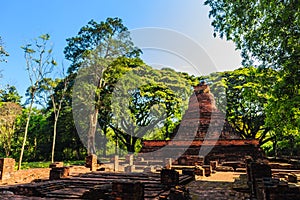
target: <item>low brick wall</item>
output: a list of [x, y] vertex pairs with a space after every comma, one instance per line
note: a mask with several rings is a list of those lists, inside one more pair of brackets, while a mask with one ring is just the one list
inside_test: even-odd
[[1, 184], [9, 184], [28, 183], [34, 181], [32, 180], [43, 179], [49, 179], [50, 169], [51, 168], [35, 168], [33, 169], [21, 170], [12, 172], [10, 173], [10, 177], [9, 179], [5, 179], [0, 181]]
[[49, 179], [50, 168], [39, 168], [15, 171], [14, 169], [15, 165], [15, 160], [11, 158], [0, 158], [0, 184], [4, 185], [8, 184], [28, 183], [34, 180], [41, 179]]

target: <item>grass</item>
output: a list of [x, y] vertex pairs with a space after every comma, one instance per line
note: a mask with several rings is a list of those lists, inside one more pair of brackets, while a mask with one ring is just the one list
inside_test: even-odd
[[[22, 162], [21, 170], [22, 169], [39, 168], [48, 168], [51, 163], [51, 161], [42, 161], [38, 162]], [[77, 165], [84, 165], [85, 163], [85, 161], [83, 160], [78, 160], [76, 161], [63, 161], [64, 165], [64, 166]], [[16, 170], [18, 166], [18, 163], [16, 163], [15, 168]]]

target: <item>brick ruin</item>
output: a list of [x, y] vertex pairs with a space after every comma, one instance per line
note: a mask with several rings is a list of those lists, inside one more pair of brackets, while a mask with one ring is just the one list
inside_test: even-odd
[[[266, 200], [293, 200], [300, 199], [300, 186], [298, 182], [298, 176], [300, 176], [299, 172], [300, 172], [298, 167], [294, 166], [296, 170], [294, 171], [290, 170], [278, 169], [272, 169], [270, 164], [266, 161], [259, 160], [255, 161], [250, 157], [246, 157], [245, 161], [247, 173], [247, 183], [249, 188], [249, 192], [251, 196], [251, 199]], [[278, 174], [278, 170], [280, 171]]]
[[15, 160], [12, 158], [0, 158], [0, 184], [10, 184], [23, 183], [30, 182], [34, 180], [43, 179], [49, 178], [50, 168], [41, 168], [24, 170], [20, 170], [16, 171], [15, 168]]
[[[197, 193], [196, 199], [233, 199], [282, 200], [293, 200], [300, 199], [300, 185], [298, 181], [300, 176], [300, 161], [290, 160], [282, 164], [275, 159], [271, 161], [264, 158], [257, 140], [243, 140], [237, 135], [227, 122], [224, 122], [222, 114], [215, 108], [213, 96], [209, 91], [208, 86], [202, 83], [195, 88], [195, 95], [190, 100], [189, 107], [181, 123], [181, 134], [169, 141], [161, 140], [143, 141], [143, 147], [141, 153], [137, 156], [130, 154], [124, 159], [117, 156], [107, 165], [98, 163], [96, 154], [87, 156], [85, 166], [66, 166], [61, 162], [52, 163], [47, 169], [14, 170], [15, 160], [10, 158], [0, 158], [0, 183], [7, 186], [0, 186], [0, 199], [115, 199], [133, 200], [148, 199], [167, 199], [171, 200], [180, 199], [191, 199], [191, 192]], [[239, 172], [240, 176], [232, 183], [216, 182], [194, 181], [199, 177], [211, 178], [215, 174], [228, 172], [233, 173]], [[174, 151], [176, 159], [164, 156], [166, 152], [171, 155]], [[203, 147], [208, 153], [203, 155]], [[159, 150], [166, 147], [165, 153]], [[183, 153], [177, 155], [176, 152]]]
[[[204, 181], [195, 181], [196, 177], [201, 177], [208, 176], [220, 173], [224, 171], [233, 173], [230, 168], [221, 165], [216, 161], [211, 161], [208, 165], [204, 164], [201, 166], [187, 166], [173, 165], [170, 159], [158, 162], [162, 164], [167, 162], [168, 166], [164, 168], [157, 169], [147, 166], [151, 161], [133, 161], [133, 155], [129, 155], [126, 160], [122, 160], [115, 159], [111, 165], [114, 166], [117, 161], [120, 170], [116, 171], [115, 167], [109, 168], [103, 164], [98, 165], [96, 159], [93, 159], [96, 155], [89, 155], [86, 160], [86, 166], [64, 166], [63, 162], [58, 162], [50, 164], [51, 170], [47, 169], [38, 169], [14, 171], [14, 159], [1, 159], [1, 163], [2, 175], [6, 173], [6, 178], [2, 177], [5, 181], [20, 179], [18, 176], [31, 176], [35, 177], [34, 181], [20, 184], [6, 184], [10, 182], [5, 182], [4, 186], [0, 186], [0, 191], [1, 199], [130, 199], [135, 200], [146, 199], [167, 199], [171, 200], [180, 199], [191, 199], [190, 192], [198, 192], [199, 199], [215, 198], [222, 199], [247, 199], [270, 200], [291, 200], [300, 199], [300, 185], [298, 181], [300, 175], [299, 162], [294, 162], [289, 164], [272, 162], [271, 164], [268, 160], [255, 160], [248, 155], [244, 161], [244, 167], [240, 169], [244, 172], [240, 176], [235, 182], [235, 187], [231, 183], [217, 182], [212, 182], [208, 184]], [[138, 164], [144, 164], [144, 169], [141, 173], [134, 170], [126, 173], [125, 168], [129, 166], [142, 167]], [[37, 174], [44, 170], [48, 171], [48, 176], [41, 180]], [[199, 192], [199, 186], [203, 184], [203, 188]], [[152, 162], [157, 165], [158, 161], [153, 160]], [[97, 165], [97, 169], [89, 167]], [[219, 189], [224, 195], [218, 193]], [[224, 184], [228, 186], [223, 187]]]
[[194, 87], [194, 95], [190, 98], [188, 108], [183, 117], [180, 126], [177, 131], [177, 135], [173, 139], [168, 141], [164, 140], [146, 140], [142, 141], [142, 148], [139, 155], [148, 159], [163, 158], [169, 155], [173, 160], [173, 164], [192, 166], [198, 164], [209, 164], [210, 161], [227, 162], [239, 161], [242, 162], [245, 156], [249, 155], [256, 159], [258, 158], [262, 158], [263, 154], [260, 148], [257, 140], [246, 140], [241, 138], [224, 118], [224, 115], [216, 107], [214, 97], [210, 91], [209, 87], [205, 82], [201, 82], [198, 86]]
[[[179, 173], [173, 169], [165, 169], [158, 173], [145, 172], [141, 173], [134, 172], [130, 173], [124, 172], [112, 172], [99, 170], [91, 171], [89, 167], [81, 166], [89, 171], [79, 170], [83, 173], [72, 173], [74, 166], [63, 166], [62, 162], [52, 163], [50, 174], [48, 172], [48, 178], [44, 180], [36, 180], [30, 183], [16, 184], [0, 186], [0, 199], [50, 199], [95, 199], [115, 200], [119, 199], [128, 200], [136, 200], [167, 199], [184, 199], [182, 197], [187, 197], [188, 200], [188, 192], [183, 185], [194, 180], [192, 176]], [[89, 157], [86, 161], [90, 161]], [[7, 165], [8, 167], [12, 165]]]

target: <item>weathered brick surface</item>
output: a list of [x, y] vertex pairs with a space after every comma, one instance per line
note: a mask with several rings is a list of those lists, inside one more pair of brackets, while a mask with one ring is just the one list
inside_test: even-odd
[[88, 169], [89, 167], [91, 171], [96, 171], [97, 167], [98, 167], [97, 160], [97, 155], [93, 154], [91, 154], [87, 156], [85, 160], [85, 165]]
[[37, 168], [35, 169], [20, 170], [12, 172], [10, 178], [5, 180], [2, 180], [0, 183], [5, 184], [9, 184], [24, 183], [28, 183], [35, 180], [39, 180], [44, 179], [42, 180], [49, 179], [50, 168]]
[[179, 183], [179, 174], [176, 170], [172, 169], [162, 169], [161, 174], [161, 184], [169, 186], [176, 185], [180, 184]]
[[[168, 194], [170, 189], [161, 184], [160, 174], [154, 173], [122, 173], [92, 172], [75, 177], [69, 177], [58, 180], [45, 181], [27, 184], [4, 187], [0, 187], [0, 199], [14, 199], [14, 197], [24, 199], [98, 199], [123, 199], [128, 200], [133, 199], [130, 197], [135, 197], [135, 199], [141, 199], [150, 200], [157, 199], [162, 193]], [[184, 175], [179, 175], [179, 185], [186, 184], [194, 179], [190, 176]], [[144, 196], [143, 198], [139, 198], [141, 193], [141, 185], [133, 184], [138, 182], [142, 183], [145, 189], [143, 190]], [[112, 183], [115, 183], [114, 190], [112, 188]], [[12, 196], [11, 191], [16, 195]], [[4, 190], [7, 194], [3, 194]], [[137, 194], [133, 194], [135, 190]]]
[[296, 200], [300, 199], [300, 187], [295, 185], [289, 184], [286, 182], [281, 181], [274, 179], [258, 179], [257, 181], [256, 194], [256, 198], [259, 200]]
[[230, 182], [204, 181], [194, 181], [187, 185], [191, 198], [191, 199], [200, 200], [249, 200], [250, 198], [249, 194], [247, 193], [238, 192], [232, 189], [233, 185], [234, 184]]
[[112, 195], [113, 199], [120, 200], [143, 200], [144, 198], [144, 186], [141, 182], [133, 181], [117, 181], [119, 182], [114, 182], [112, 185]]
[[34, 169], [20, 170], [16, 171], [14, 170], [15, 164], [15, 160], [11, 158], [1, 158], [0, 161], [0, 182], [2, 185], [7, 184], [27, 183], [36, 180], [44, 179], [48, 179], [49, 177], [50, 168], [42, 168]]
[[102, 185], [97, 185], [92, 188], [84, 193], [82, 196], [82, 199], [96, 200], [101, 199], [109, 199], [112, 189], [112, 184], [104, 184]]
[[[259, 149], [258, 141], [254, 140], [229, 139], [227, 140], [205, 140], [207, 141], [199, 140], [194, 140], [193, 142], [181, 141], [161, 141], [157, 140], [147, 141], [142, 141], [142, 145], [143, 147], [141, 151], [140, 156], [144, 156], [151, 159], [157, 159], [161, 156], [162, 160], [164, 155], [159, 155], [156, 151], [166, 146], [171, 150], [176, 152], [182, 153], [174, 163], [174, 164], [189, 165], [195, 165], [195, 163], [202, 162], [199, 154], [200, 148], [207, 148], [211, 149], [207, 156], [209, 161], [217, 161], [221, 162], [230, 161], [243, 161], [245, 156], [249, 155], [256, 158], [262, 158], [262, 153]], [[185, 152], [184, 150], [188, 147], [188, 148]]]
[[14, 171], [15, 161], [14, 159], [10, 158], [0, 158], [0, 180], [4, 181], [9, 179], [14, 175], [12, 175]]
[[50, 172], [50, 176], [49, 179], [52, 180], [56, 180], [68, 177], [70, 173], [70, 168], [68, 167], [53, 167]]

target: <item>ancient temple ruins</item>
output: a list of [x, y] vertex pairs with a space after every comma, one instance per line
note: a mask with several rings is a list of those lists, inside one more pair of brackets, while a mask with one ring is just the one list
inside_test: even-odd
[[[143, 141], [143, 149], [137, 157], [130, 153], [122, 161], [116, 154], [113, 160], [107, 163], [97, 164], [97, 155], [88, 155], [84, 166], [64, 166], [63, 162], [50, 163], [49, 168], [42, 168], [14, 171], [15, 161], [11, 158], [0, 158], [0, 199], [44, 199], [99, 199], [150, 200], [157, 199], [161, 200], [194, 199], [227, 199], [238, 200], [242, 199], [275, 200], [281, 199], [288, 200], [300, 199], [300, 187], [299, 183], [300, 171], [300, 164], [299, 160], [268, 159], [263, 157], [259, 147], [258, 141], [241, 139], [224, 119], [224, 115], [215, 107], [213, 95], [209, 92], [209, 88], [204, 82], [195, 87], [194, 95], [190, 99], [188, 109], [185, 114], [176, 135], [170, 141], [160, 140]], [[228, 176], [233, 177], [240, 174], [233, 182], [228, 182]], [[224, 180], [220, 180], [220, 173], [227, 176]]]
[[256, 140], [246, 140], [241, 138], [225, 119], [225, 115], [216, 108], [214, 96], [210, 91], [209, 86], [204, 82], [202, 82], [194, 88], [194, 95], [192, 95], [189, 101], [189, 106], [183, 117], [183, 118], [175, 136], [172, 140], [144, 140], [142, 143], [142, 148], [139, 155], [143, 157], [147, 157], [151, 159], [165, 158], [169, 157], [173, 159], [173, 164], [186, 165], [194, 165], [198, 162], [208, 162], [213, 160], [221, 162], [224, 161], [236, 161], [243, 160], [245, 155], [249, 155], [254, 158], [258, 158], [262, 157], [262, 152], [259, 147], [259, 142]]

